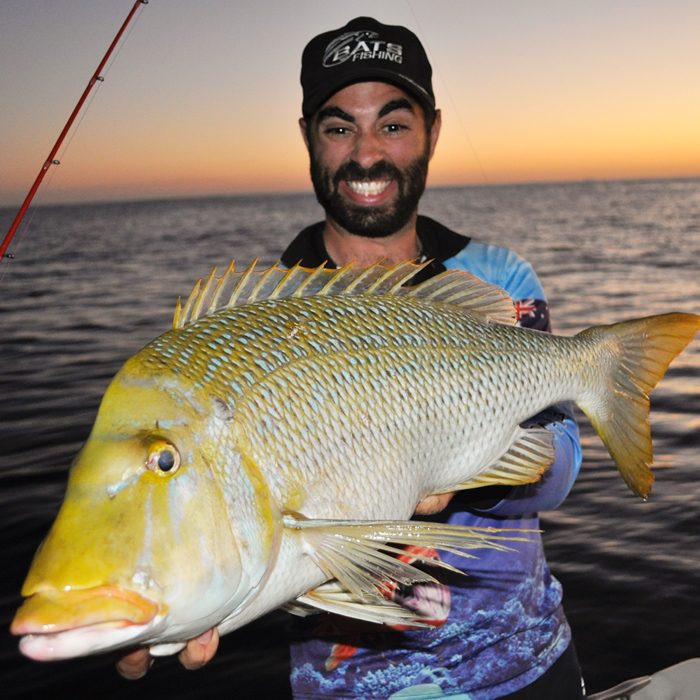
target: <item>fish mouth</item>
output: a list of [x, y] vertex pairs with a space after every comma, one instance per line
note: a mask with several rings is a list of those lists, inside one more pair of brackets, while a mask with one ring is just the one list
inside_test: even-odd
[[134, 591], [117, 586], [107, 585], [87, 589], [39, 591], [26, 599], [15, 615], [10, 628], [11, 634], [24, 636], [20, 643], [21, 651], [32, 658], [43, 660], [66, 657], [60, 648], [66, 645], [59, 643], [65, 638], [94, 638], [111, 634], [120, 638], [129, 638], [165, 612], [162, 605]]

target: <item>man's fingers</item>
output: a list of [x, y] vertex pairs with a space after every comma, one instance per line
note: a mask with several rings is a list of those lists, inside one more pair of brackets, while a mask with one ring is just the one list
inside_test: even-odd
[[117, 662], [116, 667], [119, 674], [125, 678], [131, 680], [135, 680], [141, 678], [146, 674], [153, 662], [147, 649], [138, 649], [123, 657]]
[[415, 512], [416, 515], [431, 515], [439, 512], [447, 506], [454, 495], [454, 492], [436, 495], [430, 495], [421, 500], [416, 507]]
[[179, 660], [186, 669], [191, 670], [196, 670], [200, 668], [210, 661], [214, 656], [218, 648], [219, 640], [219, 636], [218, 632], [215, 628], [207, 631], [198, 637], [189, 641], [184, 649], [179, 653]]
[[[219, 640], [218, 632], [215, 628], [207, 631], [198, 637], [189, 641], [178, 657], [184, 667], [189, 670], [195, 670], [201, 668], [213, 658], [218, 648]], [[138, 649], [121, 658], [116, 665], [118, 673], [128, 680], [135, 680], [141, 678], [147, 673], [153, 663], [153, 659], [150, 655], [148, 649]]]

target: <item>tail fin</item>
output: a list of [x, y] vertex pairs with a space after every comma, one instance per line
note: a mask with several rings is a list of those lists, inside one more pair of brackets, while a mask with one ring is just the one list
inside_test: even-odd
[[633, 492], [645, 498], [649, 494], [654, 477], [650, 467], [653, 458], [649, 417], [649, 394], [663, 376], [672, 360], [686, 347], [700, 327], [700, 316], [692, 314], [673, 313], [591, 328], [578, 334], [577, 338], [584, 341], [594, 341], [604, 352], [599, 357], [600, 380], [589, 386], [589, 393], [578, 402], [613, 457], [623, 478]]

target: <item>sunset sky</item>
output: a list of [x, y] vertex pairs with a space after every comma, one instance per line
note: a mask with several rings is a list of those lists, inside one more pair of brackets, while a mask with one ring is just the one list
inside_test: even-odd
[[[309, 189], [306, 154], [297, 127], [301, 98], [298, 78], [301, 49], [312, 36], [362, 14], [410, 27], [422, 39], [433, 64], [435, 93], [443, 114], [443, 131], [428, 181], [433, 185], [558, 180], [700, 176], [700, 2], [693, 0], [358, 0], [351, 3], [332, 0], [152, 0], [143, 7], [77, 127], [71, 132], [36, 201], [42, 203]], [[85, 86], [132, 5], [132, 0], [1, 0], [0, 5], [0, 206], [21, 203]]]

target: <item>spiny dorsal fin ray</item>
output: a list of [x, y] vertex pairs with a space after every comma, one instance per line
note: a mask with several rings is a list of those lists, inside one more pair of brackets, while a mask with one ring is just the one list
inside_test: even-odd
[[218, 280], [215, 267], [204, 284], [198, 281], [183, 308], [178, 300], [173, 320], [173, 328], [178, 329], [217, 311], [269, 299], [296, 297], [347, 295], [405, 295], [436, 303], [452, 305], [490, 322], [513, 324], [515, 318], [512, 302], [502, 289], [484, 282], [464, 271], [452, 270], [444, 272], [414, 287], [404, 285], [428, 263], [416, 265], [411, 260], [391, 266], [379, 262], [367, 267], [351, 263], [339, 269], [330, 269], [323, 266], [312, 269], [296, 265], [289, 269], [276, 265], [258, 272], [255, 261], [241, 272], [235, 272], [233, 261]]
[[192, 307], [191, 313], [193, 317], [199, 317], [202, 313], [202, 309], [205, 308], [205, 302], [209, 299], [212, 294], [212, 291], [218, 287], [216, 283], [216, 267], [213, 267], [211, 272], [198, 295]]

